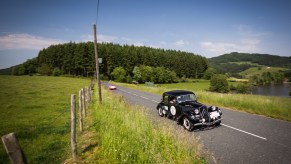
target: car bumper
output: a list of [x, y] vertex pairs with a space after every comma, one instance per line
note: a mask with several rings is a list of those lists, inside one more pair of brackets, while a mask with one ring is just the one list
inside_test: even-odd
[[201, 122], [197, 123], [194, 123], [194, 126], [201, 126], [206, 125], [207, 126], [211, 126], [217, 123], [222, 121], [223, 118], [221, 118], [214, 121], [210, 122], [203, 122], [199, 123]]

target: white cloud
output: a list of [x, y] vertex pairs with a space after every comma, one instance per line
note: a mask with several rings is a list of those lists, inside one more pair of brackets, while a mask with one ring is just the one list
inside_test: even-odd
[[22, 49], [39, 50], [47, 47], [54, 44], [64, 43], [64, 41], [50, 38], [46, 38], [32, 35], [23, 33], [25, 34], [12, 34], [1, 36], [0, 37], [0, 50], [9, 50]]
[[262, 37], [267, 36], [271, 34], [270, 32], [254, 32], [254, 31], [251, 26], [245, 25], [237, 25], [236, 27], [235, 25], [236, 30], [237, 30], [239, 35], [243, 37], [253, 37], [257, 38], [258, 37]]
[[216, 53], [218, 55], [231, 52], [243, 52], [254, 53], [258, 53], [262, 50], [260, 48], [260, 44], [262, 41], [263, 37], [270, 35], [270, 33], [266, 32], [254, 32], [250, 26], [244, 25], [239, 25], [235, 27], [237, 31], [238, 37], [239, 35], [238, 39], [233, 42], [219, 42], [205, 41], [200, 43], [200, 46], [208, 51]]
[[182, 40], [179, 40], [174, 43], [176, 46], [183, 46], [191, 44], [190, 43], [186, 41]]
[[260, 43], [260, 40], [254, 39], [243, 39], [238, 43], [234, 43], [216, 42], [217, 43], [211, 42], [201, 42], [201, 47], [204, 48], [209, 51], [214, 52], [218, 54], [222, 54], [232, 52], [248, 52], [250, 53], [257, 52], [261, 49], [258, 48], [258, 44]]

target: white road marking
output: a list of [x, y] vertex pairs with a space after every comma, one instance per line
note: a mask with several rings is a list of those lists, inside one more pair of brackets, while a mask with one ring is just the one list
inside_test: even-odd
[[137, 95], [137, 94], [126, 91], [122, 89], [119, 89], [120, 91], [133, 95], [137, 97], [140, 97], [144, 99], [149, 100], [156, 103], [160, 103], [158, 101], [154, 100], [150, 100], [149, 98], [142, 96]]
[[[262, 137], [246, 131], [242, 130], [239, 129], [225, 124], [220, 124], [222, 125], [229, 128], [242, 132], [246, 134], [248, 134], [255, 137], [265, 140], [268, 140], [266, 138]], [[135, 96], [137, 97], [141, 97], [141, 98], [155, 102], [155, 103], [159, 103], [159, 102], [154, 100], [150, 100], [149, 98], [142, 96], [140, 96], [136, 94], [129, 92], [128, 92], [124, 90], [120, 89], [122, 91]]]
[[222, 125], [235, 130], [248, 134], [261, 139], [266, 140], [268, 139], [251, 133], [247, 132], [243, 130], [238, 129], [231, 126], [224, 124], [220, 124]]
[[148, 98], [143, 96], [138, 96], [140, 97], [144, 99], [150, 100]]
[[[239, 129], [225, 124], [220, 124], [222, 125], [229, 128], [239, 131], [252, 136], [265, 140], [267, 140], [267, 138], [262, 137], [246, 131], [242, 130]], [[129, 94], [133, 95], [137, 97], [140, 97], [144, 99], [149, 100], [156, 103], [160, 103], [158, 101], [154, 100], [150, 100], [149, 98], [142, 96], [140, 96], [136, 94], [129, 92], [126, 91], [122, 89], [118, 89]]]

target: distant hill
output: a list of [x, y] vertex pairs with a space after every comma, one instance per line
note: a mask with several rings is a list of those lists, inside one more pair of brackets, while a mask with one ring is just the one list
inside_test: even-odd
[[210, 62], [213, 64], [218, 64], [236, 62], [245, 62], [256, 63], [256, 64], [268, 66], [273, 67], [278, 67], [291, 68], [291, 57], [285, 57], [273, 55], [265, 54], [255, 54], [245, 53], [231, 52], [233, 53], [226, 54], [216, 57], [210, 58], [209, 61]]
[[251, 72], [254, 70], [265, 70], [267, 71], [271, 69], [260, 69], [262, 68], [269, 67], [276, 68], [271, 70], [280, 71], [285, 71], [289, 69], [291, 69], [291, 57], [283, 57], [274, 55], [264, 54], [258, 54], [242, 53], [232, 52], [234, 53], [225, 54], [217, 57], [209, 58], [208, 60], [209, 62], [211, 67], [215, 68], [218, 72], [219, 73], [228, 73], [232, 76], [236, 76], [238, 77], [242, 75], [244, 75], [245, 76], [247, 72]]
[[2, 69], [0, 69], [0, 75], [11, 75], [12, 74], [12, 70], [14, 66], [13, 67]]

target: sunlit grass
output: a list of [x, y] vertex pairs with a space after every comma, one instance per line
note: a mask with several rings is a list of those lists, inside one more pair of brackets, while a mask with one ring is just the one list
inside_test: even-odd
[[[0, 109], [0, 136], [13, 132], [15, 133], [27, 158], [29, 163], [59, 163], [65, 159], [70, 150], [70, 94], [76, 94], [82, 88], [89, 85], [90, 81], [86, 79], [59, 77], [33, 76], [0, 76], [0, 104], [2, 105]], [[2, 143], [1, 142], [0, 151], [0, 163], [8, 163], [8, 156], [7, 156]]]
[[244, 75], [248, 77], [256, 75], [259, 75], [263, 73], [264, 72], [275, 72], [288, 70], [288, 68], [275, 67], [259, 66], [257, 67], [252, 67], [246, 70], [239, 73], [239, 74]]
[[[128, 105], [121, 96], [114, 95], [111, 93], [103, 90], [103, 101], [102, 106], [95, 102], [92, 107], [94, 127], [96, 131], [97, 147], [91, 151], [95, 153], [86, 153], [82, 158], [88, 163], [167, 163], [206, 163], [205, 159], [201, 157], [200, 150], [201, 147], [197, 144], [197, 140], [186, 131], [182, 129], [178, 132], [173, 125], [168, 125], [161, 121], [155, 120], [149, 116], [146, 109], [141, 107]], [[95, 100], [97, 100], [97, 94], [95, 91]]]
[[166, 91], [180, 89], [193, 91], [198, 97], [199, 102], [210, 104], [236, 110], [243, 111], [255, 114], [263, 115], [269, 117], [289, 121], [291, 121], [291, 103], [290, 98], [277, 97], [271, 96], [266, 96], [243, 94], [224, 94], [209, 92], [205, 91], [209, 83], [203, 82], [201, 84], [197, 84], [201, 82], [194, 83], [184, 83], [170, 84], [166, 84], [158, 85], [161, 87], [151, 87], [140, 85], [127, 84], [117, 83], [120, 85], [152, 93], [161, 94]]
[[250, 113], [263, 115], [269, 117], [275, 118], [288, 121], [291, 121], [291, 103], [290, 98], [286, 98], [270, 96], [251, 95], [241, 94], [226, 94], [214, 93], [202, 91], [197, 93], [200, 97], [200, 101], [206, 103], [210, 104], [214, 104], [218, 106], [222, 106], [227, 107], [232, 109], [244, 111]]

